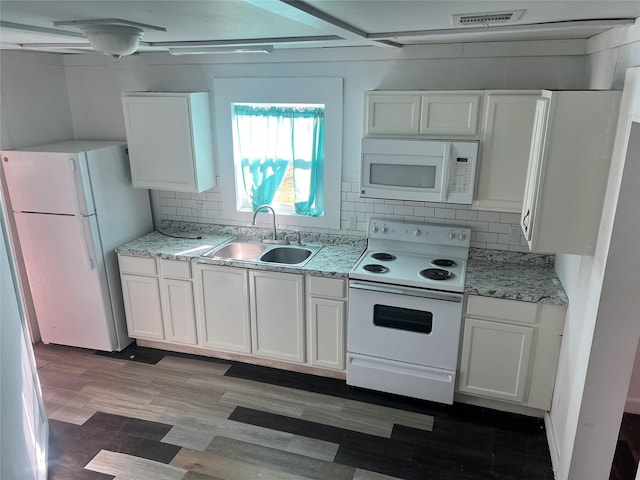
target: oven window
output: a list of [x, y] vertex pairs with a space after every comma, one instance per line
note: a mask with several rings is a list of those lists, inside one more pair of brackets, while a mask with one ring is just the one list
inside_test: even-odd
[[430, 165], [389, 164], [375, 163], [370, 164], [370, 184], [375, 185], [406, 187], [414, 187], [433, 189], [436, 184], [436, 166]]
[[378, 326], [419, 333], [430, 334], [432, 330], [433, 316], [432, 312], [421, 311], [392, 306], [382, 305], [375, 304], [374, 307], [374, 317], [373, 319], [374, 325]]

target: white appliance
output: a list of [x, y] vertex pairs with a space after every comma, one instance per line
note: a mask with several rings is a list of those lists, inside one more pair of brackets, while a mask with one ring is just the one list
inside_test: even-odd
[[416, 139], [363, 138], [362, 144], [361, 186], [360, 197], [465, 204], [471, 204], [473, 200], [478, 153], [478, 141], [448, 141]]
[[347, 384], [449, 404], [453, 404], [462, 316], [464, 284], [469, 246], [470, 229], [466, 227], [403, 222], [371, 218], [368, 231], [368, 247], [349, 274], [349, 317], [347, 365]]
[[122, 142], [108, 141], [58, 143], [2, 152], [2, 163], [40, 331], [43, 342], [110, 351], [123, 349], [132, 341], [127, 334], [115, 247], [153, 230], [148, 190], [132, 188], [126, 148]]

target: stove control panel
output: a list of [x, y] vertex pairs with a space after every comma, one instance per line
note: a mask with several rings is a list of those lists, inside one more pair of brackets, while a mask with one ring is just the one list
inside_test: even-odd
[[470, 228], [466, 227], [440, 224], [415, 223], [396, 220], [389, 220], [372, 218], [369, 223], [368, 238], [421, 243], [428, 244], [447, 245], [465, 247], [470, 246]]

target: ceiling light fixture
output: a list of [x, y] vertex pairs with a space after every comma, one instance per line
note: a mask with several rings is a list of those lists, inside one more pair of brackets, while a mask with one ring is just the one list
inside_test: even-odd
[[118, 58], [129, 55], [135, 52], [139, 46], [139, 42], [142, 37], [144, 32], [140, 29], [135, 27], [116, 25], [93, 25], [81, 28], [92, 47], [98, 52]]
[[138, 48], [140, 40], [144, 34], [145, 29], [161, 31], [166, 31], [165, 28], [117, 19], [99, 19], [97, 20], [88, 20], [72, 21], [54, 22], [54, 27], [67, 26], [74, 27], [80, 30], [86, 37], [93, 49], [98, 52], [118, 58], [134, 53]]
[[218, 54], [241, 53], [271, 53], [274, 49], [273, 45], [249, 45], [245, 46], [222, 46], [214, 47], [216, 46], [202, 47], [183, 47], [169, 48], [169, 53], [176, 56], [183, 55], [208, 54]]

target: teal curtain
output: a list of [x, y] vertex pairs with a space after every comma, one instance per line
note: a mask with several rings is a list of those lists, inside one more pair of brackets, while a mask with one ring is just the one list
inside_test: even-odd
[[315, 107], [265, 106], [234, 104], [234, 148], [239, 154], [235, 161], [240, 170], [244, 192], [251, 201], [253, 209], [262, 204], [271, 204], [277, 191], [280, 187], [290, 164], [293, 168], [294, 192], [294, 206], [296, 214], [311, 216], [321, 216], [324, 210], [324, 109]]

